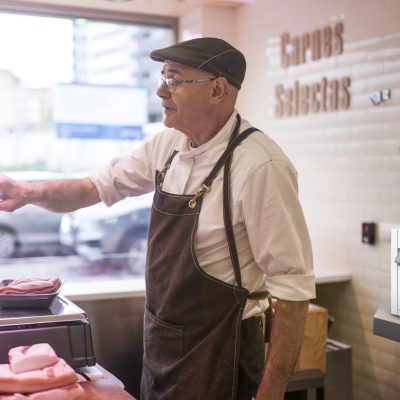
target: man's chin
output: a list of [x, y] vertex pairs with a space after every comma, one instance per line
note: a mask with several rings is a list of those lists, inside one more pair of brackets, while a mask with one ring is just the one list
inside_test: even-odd
[[164, 116], [163, 122], [166, 127], [169, 128], [173, 128], [173, 123], [171, 119], [169, 118], [167, 117], [169, 116]]

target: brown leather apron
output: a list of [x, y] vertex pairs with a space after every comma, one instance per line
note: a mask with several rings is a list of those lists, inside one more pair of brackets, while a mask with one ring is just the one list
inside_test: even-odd
[[199, 265], [194, 249], [194, 238], [202, 203], [202, 196], [211, 186], [213, 180], [221, 168], [229, 161], [236, 146], [256, 129], [252, 128], [237, 136], [240, 124], [239, 117], [229, 145], [203, 184], [201, 189], [194, 195], [177, 195], [162, 191], [163, 180], [176, 151], [168, 159], [164, 168], [156, 177], [156, 186], [150, 226], [146, 274], [146, 288], [147, 296], [144, 320], [144, 353], [141, 388], [141, 400], [215, 400], [236, 399], [241, 324], [243, 311], [249, 292], [241, 286], [240, 271], [234, 271], [239, 285], [231, 285], [205, 273]]

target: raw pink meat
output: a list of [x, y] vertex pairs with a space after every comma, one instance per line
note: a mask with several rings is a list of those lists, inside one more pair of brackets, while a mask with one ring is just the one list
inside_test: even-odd
[[6, 295], [13, 294], [47, 294], [56, 292], [59, 287], [61, 282], [59, 278], [51, 278], [47, 279], [43, 278], [22, 278], [11, 281], [7, 286], [0, 287], [0, 294]]
[[57, 362], [58, 358], [52, 347], [47, 343], [40, 343], [29, 346], [21, 346], [10, 349], [8, 354], [10, 367], [13, 373], [19, 373], [36, 370], [51, 366]]
[[0, 400], [77, 400], [85, 394], [83, 388], [77, 383], [65, 386], [58, 388], [26, 395], [21, 394], [17, 393], [12, 395], [0, 395]]
[[56, 388], [75, 383], [78, 379], [78, 377], [74, 370], [62, 359], [59, 359], [54, 365], [38, 370], [19, 373], [17, 374], [12, 371], [9, 364], [0, 364], [0, 392], [5, 393], [31, 393]]

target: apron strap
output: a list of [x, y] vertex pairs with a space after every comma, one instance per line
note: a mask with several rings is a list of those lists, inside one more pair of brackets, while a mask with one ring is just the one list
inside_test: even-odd
[[232, 225], [230, 195], [231, 190], [230, 179], [230, 171], [234, 149], [245, 139], [251, 134], [259, 129], [253, 128], [249, 128], [239, 135], [238, 134], [240, 123], [240, 116], [238, 115], [236, 127], [231, 137], [226, 150], [220, 159], [221, 163], [217, 163], [215, 167], [207, 178], [205, 182], [211, 177], [213, 180], [218, 171], [224, 165], [223, 197], [223, 210], [224, 222], [228, 245], [230, 255], [237, 284], [242, 289], [242, 283], [239, 260], [235, 238]]
[[196, 207], [197, 200], [206, 193], [210, 191], [212, 182], [227, 162], [232, 155], [236, 147], [251, 134], [256, 131], [260, 131], [256, 128], [249, 128], [247, 129], [239, 135], [238, 134], [240, 126], [241, 119], [239, 114], [238, 114], [235, 128], [232, 134], [227, 147], [209, 174], [202, 183], [200, 188], [189, 202], [189, 207], [192, 208]]
[[254, 291], [256, 292], [249, 293], [247, 297], [248, 299], [253, 300], [263, 300], [268, 297], [268, 291]]
[[236, 147], [251, 134], [259, 130], [253, 127], [247, 129], [243, 132], [240, 135], [236, 136], [238, 131], [239, 131], [241, 119], [238, 114], [236, 124], [233, 135], [232, 135], [228, 145], [226, 149], [210, 173], [204, 181], [204, 184], [208, 187], [210, 187], [212, 182], [215, 178], [219, 172], [226, 163], [229, 157], [231, 157]]
[[[226, 152], [230, 150], [226, 158], [226, 161], [224, 165], [223, 199], [223, 206], [224, 222], [228, 245], [237, 284], [242, 289], [242, 284], [239, 259], [237, 249], [236, 242], [232, 225], [230, 195], [230, 171], [233, 155], [233, 151], [238, 144], [258, 129], [254, 128], [249, 128], [237, 137], [239, 129], [236, 128], [230, 139]], [[268, 314], [272, 309], [268, 291], [256, 291], [247, 295], [247, 298], [251, 300], [261, 300], [268, 298], [271, 306], [267, 309], [268, 315], [267, 313], [268, 320], [272, 317]], [[240, 116], [238, 115], [237, 127], [240, 126]], [[213, 173], [213, 170], [209, 176]]]
[[157, 184], [160, 188], [165, 178], [165, 175], [168, 169], [169, 169], [172, 162], [172, 161], [178, 152], [178, 150], [174, 150], [170, 156], [165, 163], [163, 168], [159, 173], [157, 170], [156, 181], [156, 186]]

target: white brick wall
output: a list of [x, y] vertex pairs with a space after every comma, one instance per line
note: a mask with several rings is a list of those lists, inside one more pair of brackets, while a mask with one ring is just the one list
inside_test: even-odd
[[[390, 296], [390, 247], [388, 226], [400, 224], [400, 2], [380, 0], [324, 0], [324, 4], [311, 0], [299, 2], [281, 0], [278, 5], [271, 0], [256, 0], [238, 12], [242, 28], [239, 34], [241, 48], [245, 49], [249, 67], [245, 85], [241, 94], [239, 109], [243, 116], [265, 131], [281, 145], [291, 158], [299, 171], [300, 194], [313, 242], [316, 265], [349, 270], [352, 274], [352, 282], [320, 285], [317, 291], [317, 302], [327, 307], [336, 320], [329, 333], [332, 338], [350, 344], [353, 350], [353, 399], [358, 400], [400, 400], [400, 343], [375, 336], [372, 332], [373, 315], [382, 302]], [[330, 79], [347, 76], [351, 77], [351, 105], [350, 110], [297, 117], [277, 119], [273, 114], [275, 105], [274, 84], [292, 85], [296, 79], [303, 83], [318, 81], [324, 76]], [[344, 24], [344, 51], [342, 55], [285, 69], [280, 67], [279, 52], [279, 36], [287, 30], [293, 36], [330, 24], [332, 15], [340, 15]], [[364, 220], [378, 223], [379, 238], [376, 245], [370, 246], [361, 243], [361, 224]], [[378, 106], [372, 104], [369, 97], [375, 90], [391, 89], [391, 100]]]

